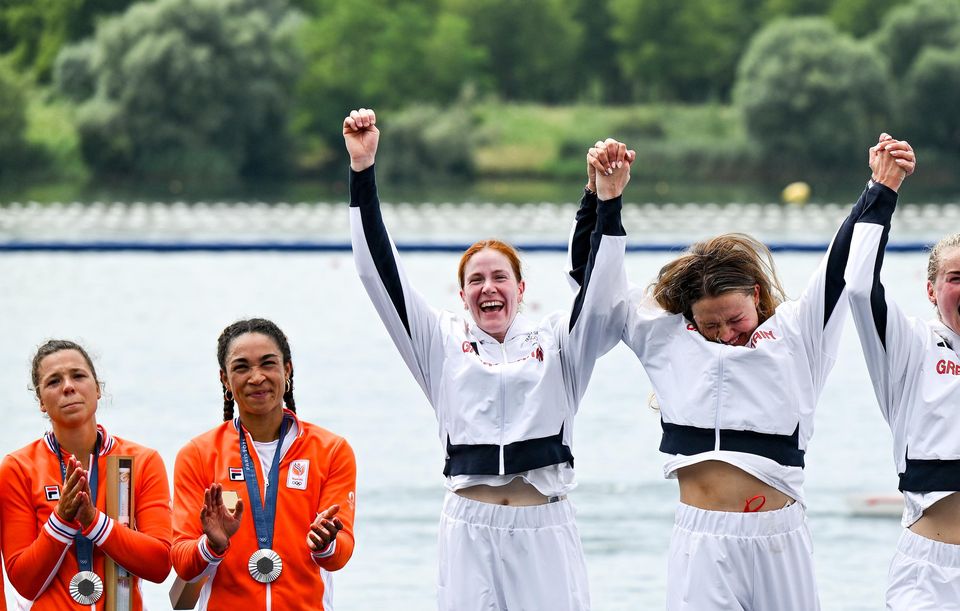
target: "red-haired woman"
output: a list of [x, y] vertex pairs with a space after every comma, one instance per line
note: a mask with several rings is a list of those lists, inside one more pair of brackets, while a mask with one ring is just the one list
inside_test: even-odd
[[435, 410], [440, 426], [440, 441], [447, 455], [444, 473], [448, 492], [442, 510], [439, 543], [438, 605], [441, 610], [518, 609], [584, 610], [589, 608], [588, 584], [581, 545], [568, 493], [574, 486], [572, 442], [574, 417], [597, 358], [618, 342], [625, 315], [623, 304], [612, 300], [625, 282], [622, 264], [625, 244], [618, 198], [601, 205], [591, 237], [596, 250], [583, 269], [572, 271], [584, 281], [570, 311], [533, 321], [519, 313], [526, 287], [516, 250], [495, 239], [476, 243], [464, 253], [457, 272], [465, 314], [435, 310], [409, 285], [381, 216], [373, 169], [379, 135], [373, 110], [353, 110], [342, 125], [350, 161], [351, 221], [354, 256], [362, 282], [403, 359]]
[[[86, 351], [73, 341], [50, 340], [39, 348], [33, 360], [32, 379], [41, 410], [48, 416], [52, 429], [42, 438], [7, 456], [0, 467], [0, 498], [2, 502], [2, 553], [10, 582], [22, 597], [32, 602], [31, 609], [61, 611], [74, 608], [103, 609], [105, 604], [103, 578], [105, 561], [108, 556], [134, 576], [130, 590], [134, 609], [142, 609], [140, 579], [161, 583], [170, 571], [171, 521], [169, 488], [164, 464], [156, 451], [109, 434], [95, 419], [101, 389], [93, 364]], [[135, 531], [104, 514], [106, 491], [106, 462], [108, 456], [134, 456]]]

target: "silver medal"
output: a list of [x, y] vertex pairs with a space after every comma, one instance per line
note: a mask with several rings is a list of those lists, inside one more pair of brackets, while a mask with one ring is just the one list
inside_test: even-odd
[[72, 599], [80, 604], [89, 605], [96, 603], [100, 598], [103, 592], [103, 583], [100, 577], [91, 571], [81, 571], [74, 575], [71, 580], [69, 585], [69, 589]]
[[275, 581], [279, 576], [282, 570], [282, 561], [279, 555], [271, 549], [266, 548], [262, 548], [253, 553], [248, 562], [248, 570], [253, 579], [261, 583], [269, 583]]

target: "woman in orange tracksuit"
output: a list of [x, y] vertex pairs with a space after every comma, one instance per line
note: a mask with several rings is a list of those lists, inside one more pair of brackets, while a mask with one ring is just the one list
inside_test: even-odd
[[[2, 552], [9, 580], [22, 597], [33, 602], [32, 610], [104, 609], [103, 582], [105, 560], [107, 555], [135, 576], [131, 589], [134, 610], [142, 609], [139, 578], [161, 583], [170, 571], [171, 522], [167, 476], [162, 460], [155, 450], [110, 435], [95, 419], [101, 388], [92, 362], [83, 347], [69, 341], [51, 340], [42, 345], [33, 359], [32, 378], [41, 409], [49, 418], [53, 429], [40, 439], [7, 456], [0, 467], [0, 497], [2, 501]], [[103, 514], [106, 498], [106, 459], [108, 455], [134, 456], [135, 531]]]
[[[207, 577], [200, 594], [200, 610], [332, 609], [332, 572], [342, 568], [352, 556], [356, 469], [353, 451], [343, 438], [297, 418], [292, 391], [293, 367], [287, 338], [275, 324], [262, 318], [236, 322], [225, 329], [218, 342], [218, 358], [224, 395], [224, 423], [190, 441], [177, 455], [174, 482], [174, 540], [172, 556], [175, 570], [188, 583]], [[230, 498], [237, 499], [234, 511], [229, 510]], [[239, 417], [233, 418], [234, 400], [239, 409]]]

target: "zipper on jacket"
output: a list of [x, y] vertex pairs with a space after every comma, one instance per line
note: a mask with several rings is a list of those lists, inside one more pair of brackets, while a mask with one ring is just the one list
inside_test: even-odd
[[499, 447], [499, 475], [505, 475], [504, 439], [505, 415], [505, 392], [504, 369], [507, 362], [507, 355], [505, 343], [500, 343], [502, 357], [502, 361], [500, 367], [500, 379], [501, 385], [500, 407], [499, 414], [500, 418], [499, 425], [500, 432]]
[[715, 450], [720, 451], [720, 419], [722, 403], [723, 369], [723, 354], [724, 346], [720, 344], [718, 352], [718, 375], [716, 393], [717, 391], [717, 398], [715, 420]]

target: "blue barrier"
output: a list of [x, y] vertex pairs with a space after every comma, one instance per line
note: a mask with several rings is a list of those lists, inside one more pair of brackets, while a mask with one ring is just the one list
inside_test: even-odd
[[[93, 252], [204, 253], [218, 252], [233, 253], [268, 251], [300, 253], [307, 252], [349, 252], [351, 248], [349, 242], [209, 242], [90, 241], [82, 242], [58, 241], [9, 241], [0, 243], [0, 253], [23, 252], [70, 252], [74, 253]], [[397, 250], [407, 252], [425, 252], [462, 253], [470, 244], [465, 243], [406, 242], [397, 244]], [[825, 242], [815, 243], [771, 242], [766, 245], [772, 252], [800, 252], [823, 253], [829, 245]], [[686, 243], [627, 244], [627, 252], [679, 252], [688, 247]], [[568, 249], [566, 243], [514, 243], [519, 250], [526, 252], [564, 252]], [[928, 250], [932, 244], [920, 242], [889, 243], [886, 248], [887, 252], [922, 252]]]

